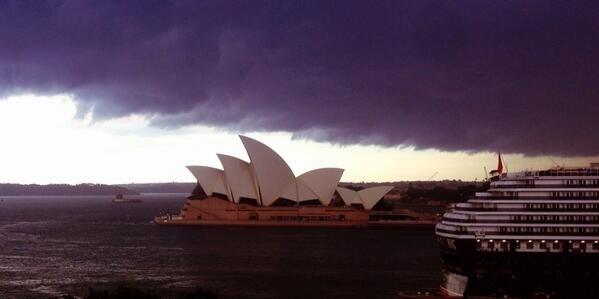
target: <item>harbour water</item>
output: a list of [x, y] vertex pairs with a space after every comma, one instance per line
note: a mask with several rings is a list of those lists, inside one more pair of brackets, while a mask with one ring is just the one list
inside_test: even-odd
[[396, 298], [399, 290], [436, 289], [440, 282], [441, 264], [433, 231], [415, 231], [285, 228], [234, 228], [160, 227], [151, 223], [152, 217], [166, 212], [178, 213], [184, 201], [185, 194], [143, 195], [144, 204], [113, 204], [110, 197], [3, 197], [0, 203], [0, 293], [2, 298], [19, 298], [24, 297], [51, 298], [65, 294], [85, 295], [89, 287], [108, 288], [124, 284], [163, 294], [168, 294], [200, 287], [215, 291], [222, 298], [323, 298]]

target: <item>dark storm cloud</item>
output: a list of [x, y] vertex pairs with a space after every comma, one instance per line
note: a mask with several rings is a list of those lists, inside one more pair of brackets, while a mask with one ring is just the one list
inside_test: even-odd
[[295, 2], [263, 1], [77, 1], [0, 1], [0, 95], [29, 92], [41, 94], [73, 93], [81, 110], [93, 108], [95, 117], [106, 118], [138, 113], [153, 115], [153, 125], [176, 126], [198, 123], [241, 130], [290, 131], [297, 137], [340, 143], [399, 145], [448, 150], [520, 152], [526, 154], [599, 155], [599, 2], [497, 1], [299, 1]]

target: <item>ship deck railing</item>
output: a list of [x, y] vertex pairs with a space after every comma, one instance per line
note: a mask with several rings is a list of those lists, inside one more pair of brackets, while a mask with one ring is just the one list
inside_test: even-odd
[[596, 220], [580, 220], [576, 221], [570, 220], [562, 220], [560, 221], [556, 220], [550, 221], [552, 220], [512, 220], [496, 219], [498, 220], [490, 219], [472, 219], [452, 218], [448, 218], [444, 217], [443, 221], [463, 223], [496, 223], [499, 225], [508, 223], [511, 224], [515, 223], [520, 224], [554, 224], [558, 225], [563, 224], [596, 224], [599, 222]]
[[499, 189], [520, 188], [561, 188], [565, 189], [572, 188], [595, 188], [599, 187], [599, 184], [587, 183], [589, 184], [507, 184], [495, 185], [491, 188], [494, 189]]
[[[586, 196], [578, 197], [580, 196], [564, 197], [540, 196], [487, 196], [489, 197], [481, 196], [470, 196], [467, 200], [503, 200], [507, 199], [520, 200], [549, 200], [547, 201], [556, 200], [594, 200], [599, 199], [599, 196]], [[585, 191], [580, 191], [583, 192]]]

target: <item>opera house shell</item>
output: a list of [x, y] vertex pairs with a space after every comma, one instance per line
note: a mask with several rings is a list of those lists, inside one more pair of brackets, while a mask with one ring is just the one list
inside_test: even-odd
[[380, 186], [356, 191], [338, 186], [344, 170], [339, 168], [319, 168], [304, 173], [296, 177], [286, 162], [273, 150], [261, 142], [245, 136], [239, 136], [250, 158], [250, 162], [234, 157], [221, 154], [217, 155], [222, 165], [222, 169], [204, 166], [186, 166], [197, 181], [197, 185], [183, 207], [180, 215], [158, 217], [154, 220], [157, 224], [186, 225], [227, 225], [262, 226], [366, 226], [369, 219], [369, 213], [377, 204], [393, 187], [389, 186]]

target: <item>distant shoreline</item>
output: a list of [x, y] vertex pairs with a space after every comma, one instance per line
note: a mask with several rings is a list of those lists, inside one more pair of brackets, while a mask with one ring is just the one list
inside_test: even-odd
[[[37, 184], [24, 184], [0, 183], [0, 196], [115, 196], [116, 194], [131, 195], [154, 194], [188, 194], [192, 192], [197, 183], [193, 182], [170, 182], [166, 183], [142, 183], [120, 184], [109, 185], [107, 184], [78, 184], [74, 185], [64, 184], [49, 184], [45, 185]], [[442, 199], [449, 198], [456, 199], [457, 195], [456, 191], [467, 187], [480, 186], [482, 182], [477, 182], [454, 180], [444, 180], [440, 181], [407, 181], [385, 182], [341, 182], [340, 186], [358, 189], [380, 185], [392, 185], [396, 188], [390, 192], [390, 197], [396, 196], [400, 193], [405, 194], [409, 194], [411, 198], [426, 197], [424, 198]], [[434, 190], [442, 192], [423, 192], [426, 190]]]
[[11, 184], [5, 183], [0, 185], [0, 196], [81, 196], [108, 195], [113, 196], [117, 194], [130, 195], [139, 195], [140, 192], [116, 185], [94, 184], [79, 184], [75, 185], [61, 184], [50, 184], [46, 185], [30, 184]]

